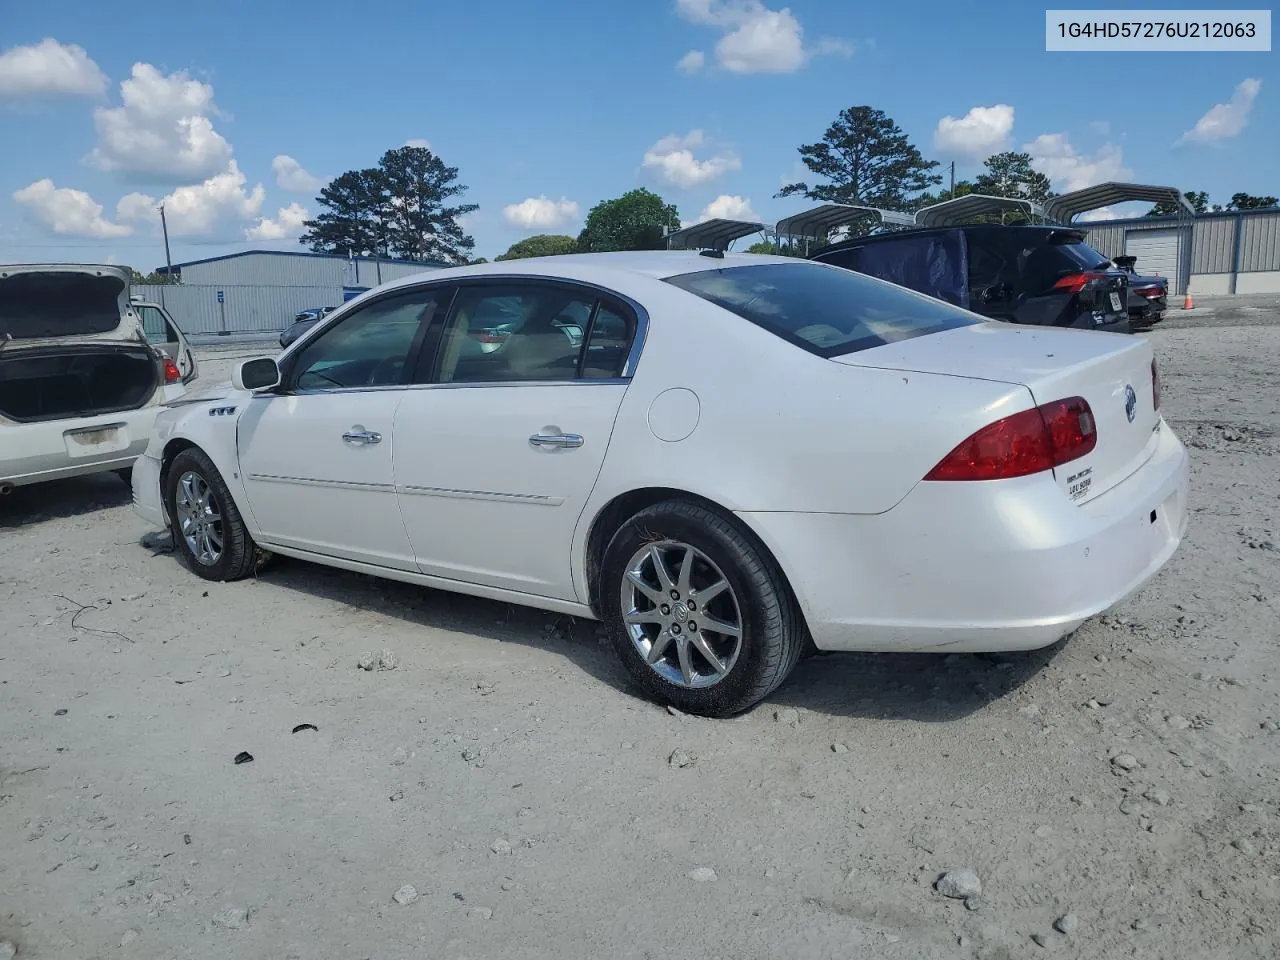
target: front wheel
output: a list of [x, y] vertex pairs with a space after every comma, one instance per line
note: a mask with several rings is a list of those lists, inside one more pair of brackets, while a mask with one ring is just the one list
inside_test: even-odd
[[222, 477], [208, 456], [197, 448], [187, 448], [175, 457], [168, 469], [166, 496], [175, 545], [190, 569], [202, 578], [217, 581], [229, 581], [243, 579], [256, 571], [264, 557], [252, 539]]
[[786, 679], [800, 657], [807, 631], [790, 590], [772, 557], [722, 514], [694, 502], [668, 501], [647, 508], [624, 523], [609, 543], [601, 568], [600, 597], [617, 652], [630, 674], [651, 697], [687, 712], [711, 716], [731, 716], [764, 699]]

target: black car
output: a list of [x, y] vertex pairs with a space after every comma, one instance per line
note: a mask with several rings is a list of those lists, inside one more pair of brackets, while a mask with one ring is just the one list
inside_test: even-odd
[[1135, 271], [1136, 257], [1128, 255], [1114, 257], [1115, 265], [1130, 274], [1128, 305], [1131, 325], [1135, 329], [1145, 329], [1161, 321], [1167, 308], [1168, 281], [1165, 277], [1140, 275]]
[[337, 307], [329, 306], [328, 307], [307, 309], [297, 314], [292, 324], [280, 334], [279, 341], [282, 348], [288, 346], [322, 319], [334, 311]]
[[1129, 274], [1086, 244], [1084, 232], [1070, 228], [1022, 225], [977, 224], [960, 226], [913, 229], [852, 239], [818, 250], [810, 259], [848, 268], [934, 296], [993, 319], [1031, 325], [1072, 327], [1130, 333], [1128, 305]]

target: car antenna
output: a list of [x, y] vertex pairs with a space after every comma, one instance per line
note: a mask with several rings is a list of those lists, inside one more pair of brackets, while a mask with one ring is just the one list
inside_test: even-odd
[[724, 252], [716, 249], [703, 249], [698, 254], [702, 256], [711, 258], [724, 259]]

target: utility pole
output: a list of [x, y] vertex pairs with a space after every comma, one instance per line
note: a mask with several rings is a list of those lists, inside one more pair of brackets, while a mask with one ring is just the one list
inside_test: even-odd
[[161, 218], [165, 249], [167, 273], [168, 282], [173, 283], [173, 275], [168, 235], [167, 230], [167, 222], [165, 216], [164, 206], [162, 204], [159, 208]]
[[949, 188], [950, 199], [955, 199], [955, 161], [953, 160], [950, 164], [950, 190]]

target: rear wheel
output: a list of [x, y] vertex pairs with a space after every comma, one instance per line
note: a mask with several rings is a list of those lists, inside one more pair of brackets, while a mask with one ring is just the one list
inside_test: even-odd
[[647, 508], [624, 523], [609, 543], [601, 568], [600, 594], [616, 650], [630, 674], [650, 696], [688, 712], [712, 716], [734, 715], [762, 700], [785, 680], [799, 658], [806, 635], [801, 616], [783, 576], [767, 553], [721, 514], [694, 502], [668, 501]]
[[198, 575], [208, 580], [223, 581], [243, 579], [254, 572], [265, 558], [252, 539], [222, 477], [208, 456], [197, 448], [187, 448], [175, 457], [168, 469], [166, 494], [175, 545], [189, 567]]

